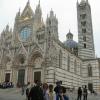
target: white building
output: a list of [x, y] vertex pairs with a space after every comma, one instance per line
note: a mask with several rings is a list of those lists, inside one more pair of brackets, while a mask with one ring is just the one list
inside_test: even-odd
[[93, 89], [97, 91], [98, 92], [100, 92], [100, 60], [99, 58], [95, 58], [95, 54], [94, 43], [92, 25], [91, 13], [91, 9], [90, 5], [87, 0], [82, 0], [81, 3], [77, 2], [77, 8], [78, 30], [78, 43], [73, 40], [73, 35], [69, 30], [69, 32], [66, 36], [67, 40], [63, 43], [59, 40], [58, 35], [58, 21], [53, 11], [51, 10], [49, 15], [46, 20], [46, 23], [44, 23], [42, 17], [42, 13], [40, 5], [40, 2], [36, 7], [36, 9], [34, 13], [32, 9], [31, 10], [30, 2], [28, 1], [22, 13], [20, 11], [17, 13], [15, 18], [14, 29], [9, 29], [9, 25], [7, 25], [5, 30], [1, 33], [0, 42], [0, 82], [8, 81], [12, 81], [15, 85], [18, 84], [23, 84], [29, 82], [33, 82], [38, 79], [39, 80], [43, 82], [53, 83], [54, 84], [57, 80], [61, 80], [63, 84], [67, 87], [73, 87], [78, 88], [78, 87], [83, 85], [87, 85], [90, 90]]

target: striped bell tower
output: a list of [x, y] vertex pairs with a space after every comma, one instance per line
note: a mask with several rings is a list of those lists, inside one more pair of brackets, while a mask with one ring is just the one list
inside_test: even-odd
[[89, 2], [88, 4], [88, 0], [81, 0], [81, 2], [77, 2], [77, 14], [78, 28], [78, 56], [83, 59], [94, 59], [95, 57], [94, 41], [93, 36], [92, 20], [91, 12], [91, 8]]

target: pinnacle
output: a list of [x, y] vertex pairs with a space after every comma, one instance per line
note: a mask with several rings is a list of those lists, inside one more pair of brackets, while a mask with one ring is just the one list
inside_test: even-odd
[[27, 5], [30, 5], [30, 0], [28, 0]]

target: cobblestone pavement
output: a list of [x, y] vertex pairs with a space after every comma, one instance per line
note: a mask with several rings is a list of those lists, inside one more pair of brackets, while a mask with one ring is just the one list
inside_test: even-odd
[[21, 90], [17, 88], [18, 89], [12, 88], [14, 89], [0, 89], [0, 100], [26, 100], [25, 97], [25, 95], [22, 96], [21, 94]]
[[[26, 100], [25, 95], [22, 96], [21, 93], [21, 89], [16, 88], [18, 89], [12, 88], [14, 89], [0, 89], [0, 100]], [[88, 100], [100, 100], [100, 95], [96, 96], [92, 95], [89, 94], [88, 96]], [[78, 100], [76, 99], [77, 97], [77, 96], [74, 92], [73, 94], [71, 93], [67, 93], [69, 97], [69, 100]], [[82, 100], [83, 100], [83, 99], [82, 98]]]
[[[89, 94], [88, 95], [87, 100], [100, 100], [100, 95], [96, 95], [98, 96], [91, 94], [93, 95]], [[73, 93], [74, 94], [70, 93], [69, 93], [68, 97], [69, 95], [69, 100], [77, 100], [77, 94]], [[82, 99], [83, 100], [83, 96]]]

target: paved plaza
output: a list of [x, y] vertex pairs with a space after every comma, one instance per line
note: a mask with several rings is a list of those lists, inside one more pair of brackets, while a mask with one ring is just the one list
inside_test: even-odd
[[[18, 89], [14, 88], [12, 89], [0, 89], [0, 100], [26, 100], [25, 95], [22, 96], [21, 93], [21, 89], [16, 88]], [[100, 100], [100, 95], [96, 96], [92, 95], [89, 94], [88, 96], [88, 100]], [[77, 97], [78, 96], [74, 93], [75, 94], [70, 93], [68, 94], [69, 96], [69, 100], [78, 100], [76, 99]]]

